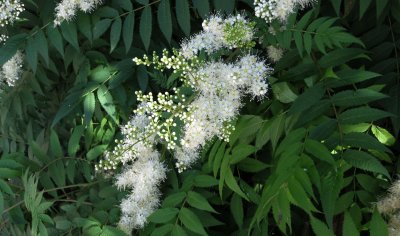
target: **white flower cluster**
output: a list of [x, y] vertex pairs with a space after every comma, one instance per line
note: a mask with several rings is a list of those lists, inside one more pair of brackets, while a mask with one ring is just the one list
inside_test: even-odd
[[387, 196], [381, 199], [377, 202], [377, 208], [380, 213], [385, 215], [388, 216], [389, 222], [388, 226], [389, 236], [398, 236], [400, 231], [400, 180], [396, 180], [391, 187]]
[[251, 47], [255, 45], [252, 41], [254, 33], [254, 24], [245, 19], [242, 15], [239, 14], [225, 19], [218, 15], [213, 15], [202, 23], [203, 31], [195, 35], [181, 44], [181, 49], [182, 55], [186, 58], [191, 58], [197, 55], [202, 50], [210, 54], [223, 48], [227, 48], [229, 49], [246, 46]]
[[[179, 89], [174, 88], [172, 93], [160, 93], [155, 96], [151, 93], [145, 95], [140, 92], [136, 93], [139, 103], [134, 116], [122, 129], [123, 139], [119, 141], [113, 151], [105, 153], [105, 159], [96, 166], [96, 170], [115, 170], [119, 164], [123, 164], [123, 172], [117, 178], [116, 185], [123, 189], [127, 188], [131, 189], [130, 195], [121, 202], [122, 217], [119, 226], [128, 232], [133, 228], [143, 227], [147, 218], [159, 204], [159, 195], [158, 186], [165, 177], [166, 168], [161, 161], [165, 156], [160, 156], [155, 147], [160, 143], [173, 154], [176, 160], [176, 166], [179, 172], [189, 167], [198, 159], [200, 151], [209, 140], [216, 136], [225, 140], [229, 139], [230, 132], [234, 129], [233, 122], [238, 114], [243, 96], [249, 95], [255, 98], [262, 98], [268, 91], [267, 78], [271, 70], [264, 61], [256, 56], [242, 52], [254, 46], [253, 37], [253, 23], [238, 15], [224, 20], [219, 16], [213, 16], [203, 23], [204, 31], [182, 44], [180, 50], [173, 50], [171, 57], [165, 49], [161, 58], [154, 53], [151, 61], [146, 55], [142, 59], [134, 58], [134, 63], [148, 66], [152, 65], [158, 70], [162, 71], [167, 70], [178, 76], [183, 84]], [[209, 55], [221, 49], [231, 49], [233, 48], [243, 49], [238, 59], [233, 59], [229, 62], [224, 62], [222, 58], [214, 60], [200, 60], [198, 53], [204, 50]]]
[[198, 94], [189, 107], [189, 119], [186, 120], [181, 140], [181, 147], [176, 151], [175, 158], [178, 160], [176, 165], [179, 171], [183, 171], [197, 160], [199, 152], [206, 142], [215, 136], [228, 141], [231, 132], [234, 128], [231, 124], [237, 115], [241, 106], [241, 99], [244, 95], [248, 94], [254, 97], [264, 97], [268, 90], [268, 85], [266, 78], [272, 70], [264, 64], [266, 63], [253, 55], [245, 55], [239, 59], [236, 63], [213, 62], [204, 64], [188, 76], [191, 84], [196, 84], [193, 88]]
[[19, 17], [20, 13], [24, 10], [24, 6], [21, 2], [20, 0], [4, 0], [0, 1], [0, 26], [3, 27], [6, 25], [11, 24], [14, 22], [19, 19]]
[[102, 3], [102, 0], [62, 0], [56, 7], [56, 19], [54, 20], [54, 24], [56, 25], [60, 25], [63, 21], [67, 20], [68, 21], [72, 19], [76, 14], [77, 11], [80, 10], [86, 13], [91, 11], [96, 8], [96, 7]]
[[314, 0], [254, 0], [255, 10], [255, 15], [260, 18], [264, 19], [267, 23], [271, 23], [274, 20], [278, 20], [285, 23], [289, 15], [294, 12], [297, 7], [305, 8], [306, 7], [314, 2]]
[[284, 52], [282, 48], [276, 47], [271, 45], [267, 47], [267, 54], [269, 59], [274, 62], [278, 62], [282, 57]]
[[3, 34], [0, 34], [0, 45], [5, 42], [8, 38], [8, 36]]
[[10, 87], [14, 86], [21, 76], [23, 71], [22, 68], [24, 58], [23, 54], [19, 51], [17, 51], [17, 53], [9, 60], [3, 65], [0, 71], [0, 80], [2, 83], [6, 83]]

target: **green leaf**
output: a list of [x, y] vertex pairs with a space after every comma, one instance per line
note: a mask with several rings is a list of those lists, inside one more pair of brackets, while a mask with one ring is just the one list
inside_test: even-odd
[[60, 32], [59, 33], [58, 28], [54, 27], [47, 27], [47, 34], [50, 41], [50, 42], [62, 56], [63, 57], [64, 57], [64, 53], [63, 42]]
[[63, 153], [60, 141], [58, 136], [56, 132], [52, 129], [51, 131], [50, 138], [50, 149], [53, 155], [58, 158], [63, 156]]
[[0, 179], [8, 179], [21, 176], [21, 171], [11, 169], [7, 168], [0, 168]]
[[208, 211], [210, 212], [217, 213], [213, 208], [208, 202], [206, 198], [205, 198], [200, 194], [196, 192], [190, 191], [189, 191], [187, 196], [187, 200], [188, 204], [195, 208], [202, 210]]
[[349, 133], [344, 135], [342, 142], [344, 146], [349, 145], [347, 146], [362, 148], [367, 150], [369, 149], [373, 149], [382, 151], [386, 152], [390, 152], [391, 151], [370, 135], [365, 133], [360, 133], [356, 132], [354, 133]]
[[364, 1], [360, 1], [359, 4], [359, 19], [361, 20], [363, 17], [366, 11], [371, 4], [372, 2], [372, 0], [362, 0]]
[[174, 227], [174, 225], [172, 224], [167, 224], [165, 225], [164, 225], [153, 230], [151, 234], [151, 236], [161, 236], [166, 235], [172, 231]]
[[75, 23], [71, 22], [67, 22], [65, 21], [60, 25], [62, 34], [65, 40], [68, 42], [78, 51], [80, 50], [79, 47], [77, 32], [77, 31]]
[[239, 228], [240, 229], [242, 228], [243, 224], [244, 215], [243, 208], [242, 198], [237, 194], [233, 194], [231, 199], [230, 206], [231, 213], [235, 221]]
[[273, 93], [280, 102], [285, 103], [290, 103], [296, 100], [298, 96], [292, 91], [287, 82], [278, 82], [280, 83], [275, 83], [271, 85]]
[[370, 122], [378, 120], [383, 118], [392, 116], [392, 114], [378, 109], [367, 107], [357, 107], [359, 108], [355, 108], [347, 110], [340, 114], [338, 118], [339, 118], [339, 122], [342, 124], [351, 124], [365, 122]]
[[183, 228], [177, 224], [176, 224], [173, 229], [172, 232], [172, 234], [170, 235], [175, 236], [187, 236], [187, 234]]
[[189, 37], [191, 28], [190, 23], [190, 16], [189, 5], [188, 0], [176, 0], [176, 14], [178, 23], [180, 27], [187, 37], [188, 35]]
[[186, 195], [186, 193], [184, 192], [179, 192], [177, 193], [171, 194], [165, 198], [162, 204], [162, 207], [174, 207], [181, 203], [185, 199]]
[[218, 185], [218, 180], [215, 178], [211, 176], [207, 175], [197, 175], [194, 180], [194, 184], [197, 188], [198, 187], [206, 188]]
[[271, 166], [269, 165], [268, 165], [258, 160], [252, 158], [248, 158], [243, 160], [236, 166], [240, 169], [240, 170], [251, 173], [254, 173], [259, 172]]
[[248, 197], [246, 195], [240, 188], [236, 181], [235, 177], [234, 177], [231, 169], [229, 167], [226, 172], [225, 178], [225, 182], [229, 188], [238, 194], [243, 198], [247, 200], [248, 200]]
[[323, 84], [318, 84], [308, 89], [302, 94], [298, 97], [290, 108], [288, 112], [290, 114], [299, 113], [309, 108], [315, 104], [319, 102], [319, 101], [323, 96], [325, 92], [325, 90], [322, 85]]
[[84, 124], [87, 125], [88, 125], [91, 120], [93, 116], [96, 104], [95, 96], [93, 92], [89, 93], [85, 96], [83, 101], [84, 113]]
[[110, 19], [105, 19], [98, 21], [95, 25], [93, 31], [93, 39], [97, 39], [99, 38], [107, 31], [111, 24], [112, 20]]
[[380, 76], [379, 74], [372, 72], [362, 70], [358, 70], [347, 69], [337, 72], [336, 75], [341, 79], [334, 79], [327, 81], [326, 85], [329, 87], [334, 88], [352, 84], [372, 79], [373, 78]]
[[234, 147], [232, 151], [232, 155], [230, 160], [230, 164], [234, 164], [238, 163], [250, 155], [256, 152], [257, 149], [254, 146], [246, 144], [239, 144], [238, 146]]
[[311, 225], [314, 232], [317, 236], [334, 236], [334, 234], [324, 223], [317, 219], [312, 216], [310, 216], [311, 220]]
[[349, 149], [344, 152], [343, 157], [344, 160], [353, 166], [360, 169], [373, 172], [382, 174], [389, 178], [390, 178], [390, 176], [387, 170], [376, 158], [369, 154], [365, 152], [361, 151], [351, 150]]
[[357, 236], [359, 235], [359, 231], [358, 231], [356, 226], [351, 216], [348, 212], [345, 212], [344, 216], [343, 229], [343, 236]]
[[2, 193], [0, 190], [0, 212], [3, 213], [4, 207], [4, 198]]
[[161, 30], [168, 42], [172, 41], [171, 40], [172, 34], [172, 22], [171, 13], [170, 4], [169, 0], [161, 0], [161, 1], [158, 7], [157, 17], [158, 19], [158, 23]]
[[192, 0], [193, 5], [196, 9], [201, 17], [204, 19], [209, 15], [210, 11], [210, 7], [209, 0], [204, 0], [200, 1], [196, 0]]
[[380, 1], [376, 1], [376, 9], [377, 19], [379, 19], [380, 18], [383, 11], [385, 9], [389, 2], [389, 0], [378, 0]]
[[179, 209], [175, 208], [162, 208], [160, 209], [159, 209], [150, 215], [148, 219], [150, 222], [159, 223], [165, 223], [170, 221], [175, 218], [178, 213], [179, 213]]
[[134, 32], [134, 28], [135, 16], [134, 12], [130, 12], [126, 17], [123, 24], [122, 35], [123, 33], [123, 41], [125, 46], [126, 52], [127, 53], [131, 47], [133, 39]]
[[236, 0], [213, 0], [215, 8], [217, 11], [222, 10], [227, 14], [232, 14], [235, 8], [235, 6]]
[[340, 49], [337, 49], [328, 53], [322, 57], [319, 61], [320, 66], [324, 68], [334, 67], [340, 65], [349, 61], [356, 58], [365, 57], [364, 53], [366, 52], [362, 49], [354, 48], [344, 48]]
[[388, 227], [385, 221], [376, 209], [372, 215], [372, 219], [371, 219], [369, 228], [370, 230], [370, 235], [373, 236], [377, 236], [388, 235]]
[[379, 141], [381, 143], [390, 146], [394, 145], [394, 144], [396, 141], [395, 137], [391, 134], [385, 129], [381, 127], [374, 125], [372, 125], [371, 130], [372, 132]]
[[150, 40], [152, 32], [152, 17], [151, 8], [150, 6], [146, 6], [143, 11], [140, 18], [139, 32], [144, 46], [147, 52], [150, 44]]
[[335, 161], [332, 156], [330, 152], [326, 147], [325, 145], [317, 141], [311, 139], [307, 139], [305, 143], [305, 149], [307, 152], [313, 156], [334, 166], [336, 165]]
[[114, 51], [120, 39], [121, 34], [122, 22], [120, 18], [117, 18], [114, 22], [111, 27], [110, 38], [110, 52]]
[[48, 46], [47, 40], [42, 30], [39, 30], [34, 36], [34, 44], [36, 48], [37, 51], [38, 49], [38, 52], [43, 58], [46, 63], [46, 65], [49, 65], [49, 61]]
[[28, 38], [26, 48], [25, 50], [26, 58], [30, 66], [34, 73], [36, 73], [37, 67], [37, 61], [38, 63], [37, 54], [37, 49], [33, 38]]
[[83, 132], [85, 129], [86, 128], [82, 125], [79, 125], [75, 127], [70, 138], [68, 142], [68, 155], [71, 156], [75, 156], [76, 153], [79, 149], [79, 142], [81, 139]]
[[207, 234], [201, 222], [197, 216], [190, 210], [187, 208], [182, 208], [179, 214], [179, 218], [180, 220], [186, 228], [198, 234], [207, 236]]
[[114, 106], [113, 98], [108, 89], [104, 85], [100, 85], [98, 90], [97, 91], [97, 97], [100, 102], [100, 103], [104, 109], [116, 123], [118, 123], [115, 105]]
[[367, 104], [373, 101], [379, 100], [388, 97], [387, 95], [380, 93], [370, 89], [361, 89], [354, 91], [348, 90], [340, 92], [331, 97], [331, 101], [337, 106], [347, 107]]
[[107, 148], [107, 145], [98, 145], [91, 149], [87, 152], [86, 157], [89, 160], [93, 160], [100, 156], [101, 155], [102, 155]]

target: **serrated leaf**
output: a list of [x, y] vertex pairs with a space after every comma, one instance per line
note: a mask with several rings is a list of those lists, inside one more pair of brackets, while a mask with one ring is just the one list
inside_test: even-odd
[[382, 99], [388, 97], [387, 95], [380, 93], [370, 89], [357, 89], [359, 90], [351, 91], [353, 90], [348, 90], [337, 93], [333, 96], [332, 95], [331, 101], [337, 106], [348, 107], [352, 106], [356, 106], [370, 103], [370, 102]]
[[317, 219], [312, 216], [310, 216], [311, 220], [311, 225], [313, 230], [316, 235], [321, 236], [334, 236], [334, 234], [324, 223]]
[[388, 227], [385, 221], [376, 209], [372, 215], [372, 219], [371, 219], [369, 228], [370, 230], [370, 234], [371, 236], [375, 236], [388, 235]]
[[147, 52], [150, 44], [150, 40], [152, 32], [152, 17], [151, 8], [150, 6], [146, 6], [143, 11], [140, 18], [139, 32], [144, 46]]
[[189, 37], [191, 28], [190, 23], [190, 16], [189, 5], [188, 0], [176, 0], [176, 15], [178, 23], [180, 27], [187, 37], [188, 35]]
[[189, 191], [187, 196], [187, 200], [188, 204], [195, 208], [202, 210], [208, 211], [210, 212], [217, 213], [213, 208], [208, 202], [206, 198], [205, 198], [200, 194], [196, 192], [190, 191]]
[[77, 29], [75, 23], [71, 22], [67, 23], [65, 20], [60, 26], [62, 34], [65, 40], [71, 44], [78, 52], [79, 50], [79, 46], [77, 33]]
[[190, 210], [187, 208], [182, 208], [179, 214], [179, 218], [180, 220], [187, 229], [201, 235], [207, 236], [207, 234], [201, 222], [197, 216]]
[[389, 146], [393, 145], [396, 141], [395, 137], [385, 129], [381, 127], [374, 125], [372, 125], [371, 130], [374, 135], [379, 141], [381, 143]]
[[171, 194], [165, 198], [162, 204], [162, 207], [174, 207], [181, 203], [185, 199], [186, 195], [186, 193], [184, 192], [179, 192], [177, 193]]
[[150, 215], [148, 219], [150, 222], [159, 223], [165, 223], [174, 219], [179, 212], [179, 209], [175, 208], [162, 208], [160, 209], [159, 209]]
[[123, 32], [123, 41], [125, 46], [126, 52], [127, 53], [131, 47], [133, 39], [134, 29], [135, 16], [134, 12], [132, 12], [128, 14], [125, 19], [123, 25], [122, 34]]
[[382, 174], [389, 178], [390, 178], [390, 176], [387, 170], [376, 158], [369, 154], [365, 152], [361, 151], [351, 150], [350, 149], [345, 151], [343, 155], [343, 159], [351, 165], [355, 167], [360, 169], [377, 173]]
[[232, 172], [230, 168], [227, 168], [226, 174], [225, 177], [225, 182], [230, 189], [235, 192], [243, 198], [247, 200], [248, 200], [248, 198], [244, 192], [241, 189], [236, 181], [235, 177], [234, 177]]
[[112, 20], [110, 19], [103, 19], [96, 23], [93, 30], [93, 38], [96, 39], [100, 38], [108, 29], [110, 27]]
[[336, 164], [334, 159], [329, 151], [325, 145], [317, 141], [311, 139], [307, 139], [305, 143], [305, 150], [310, 154], [315, 157], [332, 165], [333, 167]]
[[351, 216], [347, 211], [344, 215], [343, 230], [343, 236], [355, 236], [359, 235], [359, 231], [358, 231], [356, 226]]
[[319, 102], [319, 101], [323, 96], [325, 92], [325, 90], [322, 84], [317, 84], [312, 87], [307, 89], [304, 93], [297, 97], [293, 104], [290, 108], [288, 112], [290, 114], [298, 113], [303, 111], [310, 107]]
[[114, 51], [120, 39], [121, 34], [122, 22], [120, 18], [117, 18], [114, 22], [111, 27], [110, 36], [110, 52]]
[[107, 145], [100, 145], [96, 146], [91, 149], [87, 152], [86, 157], [89, 160], [93, 160], [95, 159], [104, 153], [104, 152], [107, 148]]
[[342, 124], [351, 124], [365, 122], [370, 122], [378, 120], [383, 118], [392, 116], [392, 114], [378, 109], [367, 107], [360, 107], [351, 109], [345, 111], [339, 115], [339, 122]]
[[194, 184], [196, 187], [200, 187], [205, 188], [214, 186], [218, 185], [218, 180], [215, 178], [211, 176], [207, 175], [197, 175], [194, 180]]
[[52, 129], [51, 131], [50, 138], [50, 149], [52, 154], [56, 157], [58, 157], [58, 158], [63, 156], [63, 153], [60, 141], [58, 136], [56, 132]]
[[171, 40], [172, 34], [172, 24], [171, 11], [170, 4], [169, 0], [162, 0], [159, 5], [157, 13], [158, 23], [161, 30], [168, 42], [172, 41]]
[[115, 105], [114, 106], [113, 98], [108, 89], [104, 85], [100, 85], [98, 90], [97, 91], [97, 97], [100, 103], [104, 109], [116, 123], [118, 123]]
[[74, 128], [71, 136], [68, 143], [68, 152], [69, 156], [75, 156], [76, 153], [79, 149], [79, 143], [82, 135], [84, 131], [84, 127], [83, 125], [79, 125]]
[[204, 0], [200, 1], [196, 0], [192, 0], [193, 5], [196, 9], [201, 17], [204, 19], [209, 15], [210, 11], [210, 7], [209, 0]]
[[87, 125], [88, 125], [91, 120], [93, 116], [96, 104], [95, 96], [94, 93], [88, 93], [84, 98], [83, 102], [84, 112], [84, 124]]
[[364, 133], [361, 133], [355, 132], [353, 133], [349, 133], [344, 135], [342, 141], [343, 145], [347, 145], [352, 147], [356, 147], [366, 149], [373, 149], [382, 151], [386, 152], [390, 152], [390, 150], [380, 143], [374, 138], [368, 134]]
[[62, 56], [63, 57], [64, 57], [64, 53], [63, 42], [60, 32], [59, 33], [58, 28], [54, 27], [47, 27], [47, 34], [50, 41], [50, 42]]
[[244, 214], [243, 209], [243, 205], [242, 198], [237, 194], [233, 194], [231, 199], [230, 206], [230, 210], [233, 217], [235, 221], [239, 228], [240, 229], [242, 228], [243, 224]]
[[254, 146], [246, 144], [239, 144], [238, 146], [234, 147], [232, 151], [232, 155], [230, 160], [230, 164], [234, 164], [238, 163], [247, 157], [252, 154], [257, 150]]

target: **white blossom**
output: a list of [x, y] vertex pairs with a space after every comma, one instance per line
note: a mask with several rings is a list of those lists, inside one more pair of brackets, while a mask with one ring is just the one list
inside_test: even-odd
[[312, 4], [315, 0], [254, 0], [255, 10], [255, 15], [260, 18], [264, 19], [267, 23], [271, 23], [274, 20], [278, 20], [284, 23], [287, 19], [290, 14], [294, 12], [297, 7], [303, 8], [308, 6]]
[[86, 13], [87, 13], [93, 10], [99, 5], [102, 3], [102, 0], [63, 0], [55, 7], [56, 13], [56, 19], [54, 20], [54, 24], [56, 25], [60, 25], [64, 20], [69, 21], [73, 19], [76, 14], [77, 11], [80, 10]]
[[184, 41], [181, 45], [181, 49], [182, 55], [186, 58], [192, 58], [198, 54], [202, 50], [210, 54], [224, 48], [229, 48], [229, 49], [250, 45], [254, 35], [254, 30], [252, 25], [241, 14], [224, 19], [218, 15], [213, 15], [202, 22], [203, 31]]
[[24, 56], [20, 51], [16, 51], [18, 52], [9, 60], [2, 66], [0, 73], [0, 81], [5, 82], [9, 87], [15, 86], [16, 82], [21, 78], [23, 72], [22, 68], [23, 64]]
[[268, 46], [267, 49], [268, 58], [272, 61], [274, 62], [278, 62], [282, 57], [284, 52], [282, 48], [277, 47], [270, 45], [272, 46]]
[[158, 159], [153, 157], [141, 156], [134, 164], [126, 166], [124, 170], [117, 178], [116, 185], [121, 189], [129, 188], [131, 191], [127, 198], [122, 200], [121, 205], [122, 216], [119, 223], [120, 227], [128, 233], [134, 228], [142, 228], [145, 224], [148, 216], [153, 213], [159, 204], [159, 186], [162, 180], [166, 179], [166, 169], [162, 163]]
[[0, 26], [3, 27], [6, 25], [11, 24], [14, 22], [19, 19], [19, 17], [20, 13], [24, 10], [24, 6], [21, 2], [20, 0], [4, 0], [0, 1]]
[[8, 38], [8, 36], [3, 34], [0, 34], [0, 45], [4, 43]]

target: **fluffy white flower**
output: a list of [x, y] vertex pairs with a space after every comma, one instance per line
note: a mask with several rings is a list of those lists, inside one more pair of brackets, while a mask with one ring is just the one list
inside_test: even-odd
[[264, 19], [267, 23], [271, 23], [274, 20], [278, 20], [284, 23], [287, 19], [289, 15], [295, 11], [296, 7], [300, 7], [302, 8], [306, 7], [314, 2], [314, 0], [254, 0], [255, 10], [255, 15], [260, 18]]
[[141, 228], [145, 225], [147, 217], [155, 211], [159, 204], [159, 198], [160, 194], [158, 189], [159, 185], [166, 177], [166, 168], [158, 159], [143, 157], [143, 159], [141, 158], [133, 164], [125, 168], [123, 172], [117, 178], [116, 185], [120, 188], [124, 189], [128, 188], [132, 189], [128, 197], [122, 200], [121, 205], [122, 216], [119, 223], [120, 227], [129, 233], [134, 228]]
[[19, 51], [17, 51], [17, 53], [9, 60], [2, 66], [2, 70], [0, 72], [0, 80], [5, 83], [9, 86], [14, 86], [21, 76], [23, 71], [22, 68], [24, 58], [23, 54]]
[[202, 49], [209, 54], [217, 51], [223, 48], [228, 48], [230, 49], [245, 46], [252, 41], [254, 34], [253, 27], [241, 14], [224, 19], [218, 15], [212, 15], [202, 23], [203, 31], [195, 35], [181, 44], [181, 53], [186, 58], [191, 58], [197, 55]]
[[272, 46], [268, 46], [267, 51], [268, 57], [271, 61], [276, 62], [278, 62], [282, 57], [284, 52], [282, 48], [277, 47], [270, 45]]
[[0, 26], [3, 27], [8, 24], [12, 24], [15, 21], [19, 19], [19, 17], [20, 13], [24, 10], [24, 6], [21, 2], [20, 0], [4, 0], [0, 1]]
[[96, 7], [102, 3], [102, 0], [63, 0], [55, 7], [56, 13], [56, 19], [54, 20], [54, 24], [57, 25], [61, 24], [64, 20], [68, 21], [72, 20], [78, 10], [80, 10], [84, 12], [89, 12], [96, 8]]

